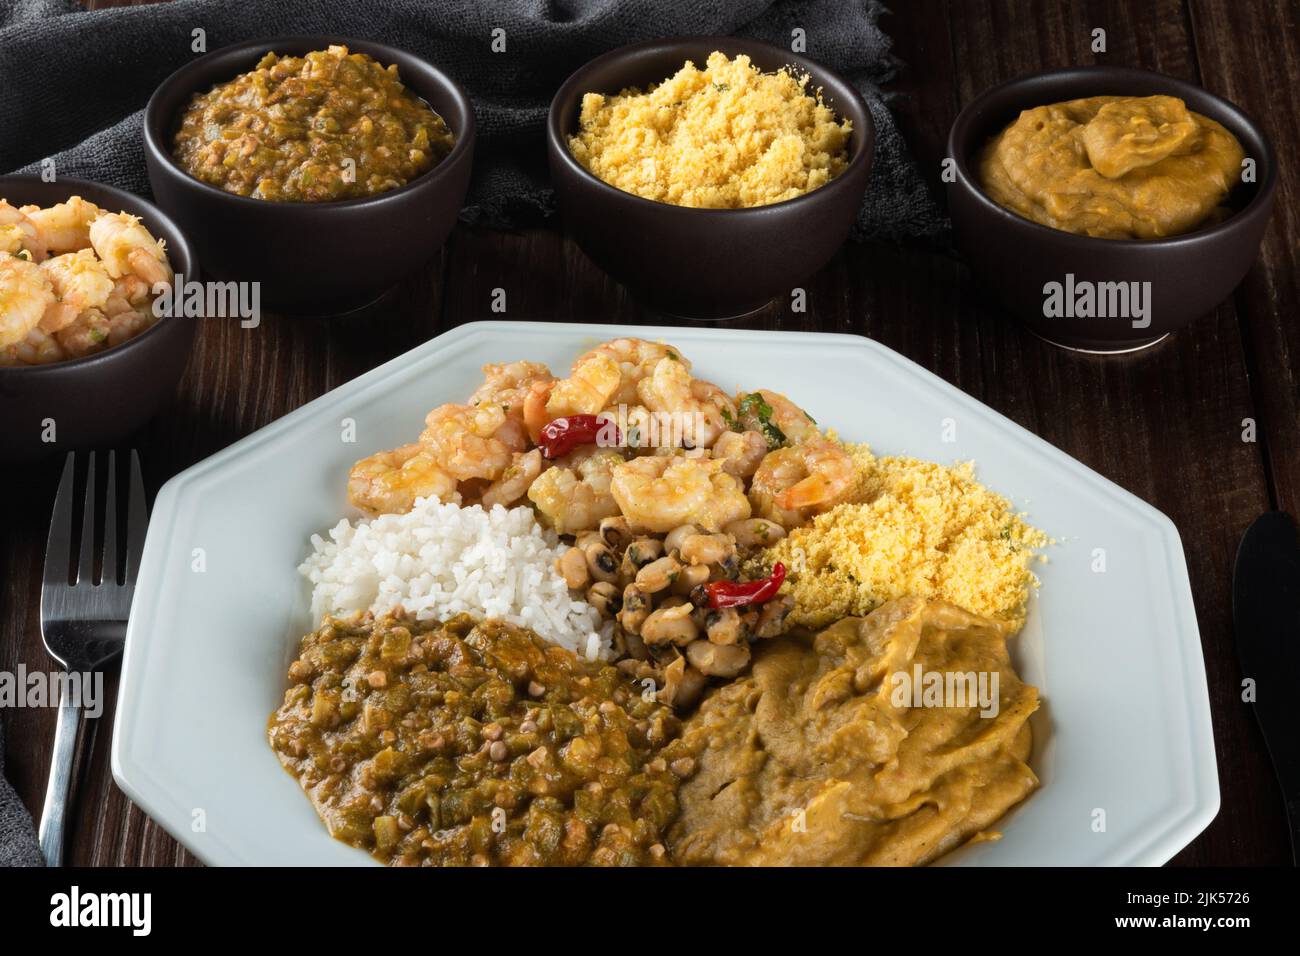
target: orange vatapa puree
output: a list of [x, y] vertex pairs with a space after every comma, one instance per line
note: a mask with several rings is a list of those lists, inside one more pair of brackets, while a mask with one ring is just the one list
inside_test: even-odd
[[1216, 121], [1188, 110], [1181, 99], [1170, 96], [1129, 97], [1097, 96], [1037, 107], [1026, 111], [987, 144], [979, 159], [981, 187], [998, 204], [1042, 225], [1086, 236], [1122, 239], [1152, 239], [1182, 234], [1227, 216], [1222, 205], [1240, 175], [1245, 152], [1236, 137]]

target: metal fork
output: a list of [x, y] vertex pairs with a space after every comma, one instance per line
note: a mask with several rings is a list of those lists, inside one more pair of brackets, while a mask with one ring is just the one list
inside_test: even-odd
[[[96, 480], [94, 452], [89, 452], [84, 507], [80, 529], [74, 527], [75, 452], [68, 455], [57, 492], [48, 540], [41, 600], [41, 633], [48, 652], [67, 671], [83, 674], [83, 683], [92, 673], [103, 669], [121, 654], [147, 523], [145, 496], [138, 454], [131, 452], [126, 529], [127, 541], [123, 576], [119, 582], [115, 453], [109, 450], [102, 539], [104, 543], [100, 583], [94, 582], [96, 524], [95, 519]], [[60, 701], [50, 773], [39, 830], [39, 840], [47, 865], [56, 867], [62, 863], [65, 822], [82, 704], [65, 694]], [[69, 582], [70, 558], [79, 539], [79, 559], [75, 579]]]

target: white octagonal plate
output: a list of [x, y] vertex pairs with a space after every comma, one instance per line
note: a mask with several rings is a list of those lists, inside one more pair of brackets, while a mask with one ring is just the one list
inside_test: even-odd
[[[858, 336], [695, 328], [654, 328], [493, 322], [461, 326], [323, 396], [170, 480], [157, 495], [128, 631], [112, 754], [114, 777], [128, 795], [198, 857], [209, 864], [324, 865], [370, 863], [368, 855], [330, 839], [298, 784], [281, 769], [266, 740], [266, 720], [282, 699], [286, 669], [301, 635], [310, 629], [307, 584], [296, 574], [311, 535], [352, 514], [345, 497], [346, 474], [355, 458], [413, 440], [429, 408], [464, 398], [478, 384], [484, 363], [529, 358], [561, 370], [595, 342], [624, 334], [663, 339], [681, 347], [700, 375], [724, 386], [770, 387], [790, 395], [823, 424], [884, 454], [903, 454], [947, 463], [974, 458], [980, 481], [1005, 495], [1058, 542], [1037, 570], [1042, 582], [1012, 654], [1022, 676], [1039, 687], [1045, 705], [1034, 718], [1035, 748], [1031, 761], [1043, 787], [1001, 822], [1002, 839], [964, 848], [942, 862], [960, 865], [1158, 865], [1185, 846], [1216, 815], [1219, 797], [1203, 659], [1180, 538], [1170, 519], [1050, 445], [894, 352]], [[1092, 571], [1093, 549], [1105, 548], [1106, 572]], [[355, 421], [356, 444], [340, 439], [348, 419]], [[954, 424], [956, 441], [944, 441], [947, 420]]]

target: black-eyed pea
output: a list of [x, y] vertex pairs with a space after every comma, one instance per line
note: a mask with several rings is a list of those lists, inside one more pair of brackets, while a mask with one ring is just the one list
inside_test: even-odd
[[602, 519], [599, 526], [599, 534], [603, 542], [609, 547], [617, 551], [625, 546], [633, 537], [629, 524], [626, 518], [622, 516], [613, 516]]
[[671, 554], [676, 551], [680, 551], [682, 544], [686, 537], [699, 533], [700, 529], [695, 524], [686, 524], [674, 529], [667, 534], [664, 540], [665, 554]]
[[759, 638], [769, 638], [777, 636], [784, 632], [786, 619], [794, 607], [794, 600], [792, 596], [786, 595], [772, 600], [762, 605], [757, 621], [753, 628], [753, 633]]
[[726, 646], [735, 645], [742, 642], [745, 633], [740, 614], [734, 607], [705, 611], [705, 628], [707, 639], [712, 643]]
[[616, 586], [609, 582], [597, 582], [588, 589], [586, 597], [587, 603], [598, 610], [603, 618], [612, 619], [617, 615], [622, 607], [622, 598]]
[[706, 565], [693, 565], [683, 568], [674, 582], [671, 589], [673, 594], [685, 596], [690, 594], [694, 588], [709, 581], [710, 577], [710, 568]]
[[734, 677], [747, 666], [750, 660], [750, 650], [748, 644], [723, 645], [715, 644], [707, 640], [697, 640], [686, 647], [686, 656], [690, 664], [707, 676], [726, 677]]
[[682, 565], [673, 556], [665, 556], [649, 563], [638, 571], [635, 581], [636, 586], [646, 593], [651, 594], [667, 589], [673, 584], [677, 576], [682, 570]]
[[686, 646], [695, 641], [699, 633], [698, 628], [691, 616], [693, 608], [689, 603], [667, 608], [661, 608], [654, 611], [648, 616], [642, 625], [640, 635], [647, 645], [656, 646], [671, 644], [678, 646]]
[[619, 614], [619, 622], [624, 630], [633, 636], [639, 634], [641, 627], [652, 608], [651, 598], [634, 583], [629, 585], [623, 590], [622, 601], [622, 608]]
[[563, 577], [568, 588], [572, 590], [584, 590], [590, 582], [590, 577], [585, 554], [577, 548], [570, 548], [557, 561], [559, 572]]
[[728, 534], [691, 534], [682, 539], [679, 551], [682, 560], [691, 565], [721, 565], [735, 554], [735, 540]]
[[725, 526], [725, 532], [732, 535], [738, 547], [745, 548], [763, 548], [771, 546], [786, 536], [786, 529], [776, 522], [762, 518], [750, 518], [733, 522]]
[[664, 556], [664, 547], [663, 542], [655, 538], [646, 537], [637, 539], [628, 544], [625, 554], [625, 561], [629, 561], [637, 570]]
[[584, 551], [590, 577], [596, 581], [612, 583], [617, 581], [619, 569], [619, 563], [614, 553], [604, 542], [598, 539], [585, 544]]

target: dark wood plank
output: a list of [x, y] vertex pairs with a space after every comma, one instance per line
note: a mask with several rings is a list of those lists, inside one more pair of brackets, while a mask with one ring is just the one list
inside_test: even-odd
[[[985, 401], [1167, 513], [1180, 529], [1188, 562], [1205, 654], [1224, 807], [1207, 832], [1174, 860], [1181, 864], [1239, 863], [1278, 864], [1286, 862], [1282, 813], [1261, 739], [1237, 692], [1239, 673], [1231, 633], [1230, 586], [1233, 557], [1241, 530], [1269, 504], [1268, 483], [1257, 447], [1240, 442], [1241, 419], [1258, 415], [1235, 303], [1231, 301], [1150, 351], [1126, 358], [1091, 359], [1049, 347], [1013, 327], [971, 287], [964, 286], [960, 312], [985, 330]], [[1086, 62], [1139, 66], [1199, 82], [1197, 59], [1185, 9], [1177, 0], [1143, 4], [1103, 3], [1060, 5], [995, 2], [967, 5], [952, 25], [963, 102], [989, 86], [1031, 71]], [[1251, 50], [1227, 32], [1217, 37], [1236, 62], [1251, 62]], [[1094, 56], [1087, 49], [1093, 27], [1106, 28], [1108, 53]]]
[[1300, 119], [1300, 101], [1294, 93], [1300, 72], [1300, 0], [1268, 3], [1237, 3], [1226, 0], [1191, 0], [1191, 19], [1204, 86], [1242, 106], [1266, 130], [1281, 158], [1275, 211], [1263, 243], [1260, 260], [1237, 291], [1235, 302], [1242, 317], [1242, 330], [1256, 398], [1259, 426], [1275, 505], [1294, 514], [1300, 513], [1300, 328], [1295, 312], [1300, 296], [1300, 184], [1296, 182], [1294, 158]]

